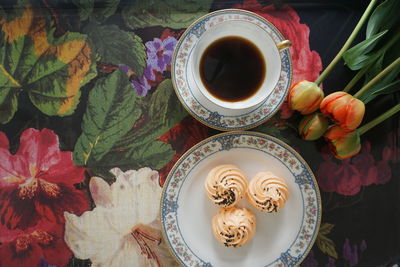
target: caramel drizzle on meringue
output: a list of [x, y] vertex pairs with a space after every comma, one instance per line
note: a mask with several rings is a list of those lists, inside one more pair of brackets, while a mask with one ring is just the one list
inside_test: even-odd
[[260, 172], [250, 181], [249, 186], [248, 193], [248, 197], [250, 201], [257, 209], [271, 213], [282, 209], [286, 202], [289, 197], [289, 193], [288, 188], [283, 179], [276, 176], [270, 172]]
[[229, 207], [235, 205], [238, 201], [242, 199], [247, 189], [247, 181], [244, 174], [238, 167], [234, 165], [227, 164], [225, 165], [220, 165], [212, 169], [209, 173], [206, 179], [205, 186], [206, 192], [208, 197], [216, 204], [223, 207]]
[[218, 241], [222, 243], [227, 247], [239, 247], [245, 244], [250, 241], [253, 237], [256, 230], [256, 219], [253, 213], [249, 210], [242, 208], [230, 207], [232, 208], [226, 208], [220, 209], [216, 215], [212, 219], [212, 229], [215, 237]]

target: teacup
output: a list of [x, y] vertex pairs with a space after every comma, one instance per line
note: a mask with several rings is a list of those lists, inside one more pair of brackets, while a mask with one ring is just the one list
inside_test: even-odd
[[[261, 103], [269, 96], [279, 81], [282, 66], [280, 50], [287, 48], [292, 44], [287, 40], [277, 43], [273, 39], [261, 26], [251, 21], [235, 20], [228, 20], [214, 25], [208, 25], [205, 31], [197, 42], [193, 52], [192, 66], [193, 74], [193, 78], [200, 92], [211, 102], [225, 109], [245, 109], [255, 107]], [[200, 76], [201, 70], [201, 64], [202, 57], [209, 46], [225, 37], [239, 37], [248, 41], [257, 47], [266, 66], [262, 81], [258, 87], [252, 95], [244, 99], [236, 101], [228, 101], [217, 97], [210, 92], [207, 88]], [[265, 24], [273, 25], [264, 18]], [[259, 15], [253, 13], [255, 17]]]

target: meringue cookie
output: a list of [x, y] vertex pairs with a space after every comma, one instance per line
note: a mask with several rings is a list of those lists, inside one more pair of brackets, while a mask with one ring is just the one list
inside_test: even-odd
[[224, 165], [220, 165], [212, 169], [209, 173], [206, 179], [205, 184], [205, 188], [207, 196], [217, 205], [223, 207], [229, 207], [233, 206], [244, 197], [247, 189], [247, 181], [244, 174], [237, 166], [229, 164]]
[[247, 195], [250, 202], [253, 206], [259, 210], [269, 212], [277, 212], [283, 208], [286, 202], [289, 197], [289, 193], [288, 188], [283, 179], [276, 176], [270, 172], [260, 172], [255, 175], [255, 177], [250, 181], [249, 185]]
[[217, 213], [212, 219], [212, 227], [213, 233], [216, 239], [223, 244], [228, 247], [239, 247], [245, 244], [250, 241], [253, 237], [256, 230], [256, 219], [254, 214], [250, 210], [243, 208], [232, 207], [230, 208], [224, 208], [220, 209]]

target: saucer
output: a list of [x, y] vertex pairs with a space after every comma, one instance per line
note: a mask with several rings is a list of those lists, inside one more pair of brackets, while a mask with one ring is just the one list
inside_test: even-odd
[[[164, 240], [177, 260], [185, 266], [253, 267], [258, 266], [298, 266], [308, 254], [317, 236], [321, 220], [321, 199], [317, 183], [311, 170], [305, 161], [292, 147], [273, 137], [255, 132], [238, 131], [219, 134], [202, 141], [194, 146], [182, 156], [171, 170], [164, 185], [161, 200], [161, 221]], [[257, 172], [270, 171], [276, 175], [285, 179], [290, 195], [283, 209], [275, 213], [266, 213], [256, 210], [243, 198], [237, 205], [252, 210], [256, 218], [256, 232], [254, 238], [240, 248], [226, 247], [215, 239], [212, 232], [211, 219], [217, 212], [219, 208], [206, 196], [204, 184], [208, 172], [213, 168], [222, 164], [233, 164], [239, 167], [245, 174], [249, 181]]]
[[176, 94], [186, 110], [196, 119], [202, 123], [212, 128], [223, 131], [236, 130], [243, 130], [255, 127], [272, 117], [279, 109], [285, 99], [288, 92], [292, 77], [292, 67], [289, 49], [280, 50], [280, 54], [282, 65], [278, 82], [272, 91], [260, 104], [255, 107], [235, 110], [224, 108], [213, 103], [202, 94], [194, 81], [193, 72], [193, 52], [197, 42], [208, 29], [224, 22], [231, 21], [242, 21], [254, 23], [273, 39], [273, 41], [277, 44], [285, 40], [278, 30], [269, 22], [259, 15], [244, 10], [234, 9], [226, 9], [210, 13], [202, 17], [189, 26], [180, 38], [177, 44], [173, 55], [171, 72], [172, 74], [172, 80]]

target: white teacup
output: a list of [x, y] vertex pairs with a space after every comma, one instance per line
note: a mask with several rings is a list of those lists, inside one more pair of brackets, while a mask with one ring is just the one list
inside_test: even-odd
[[[251, 22], [243, 21], [234, 21], [225, 21], [207, 29], [198, 41], [194, 49], [192, 62], [193, 76], [195, 82], [201, 93], [211, 102], [221, 107], [228, 109], [244, 109], [254, 107], [258, 105], [271, 94], [279, 80], [282, 65], [279, 51], [290, 46], [290, 41], [286, 40], [276, 44], [269, 34], [268, 34], [259, 26]], [[255, 45], [262, 54], [264, 62], [266, 65], [264, 79], [256, 92], [248, 98], [234, 102], [221, 100], [212, 95], [207, 89], [203, 83], [200, 76], [200, 62], [203, 54], [208, 47], [214, 42], [225, 37], [232, 37], [230, 36], [240, 37], [246, 39]]]

